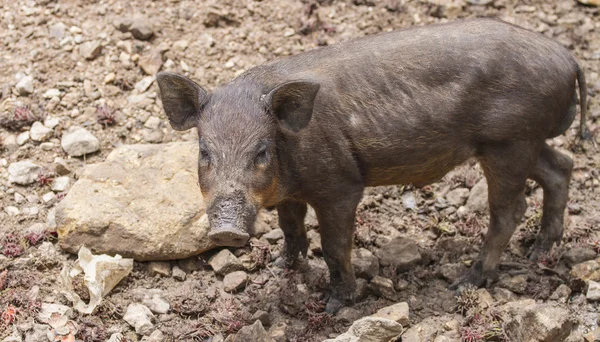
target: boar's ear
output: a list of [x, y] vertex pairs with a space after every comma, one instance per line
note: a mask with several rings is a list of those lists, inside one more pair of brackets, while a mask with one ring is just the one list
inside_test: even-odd
[[265, 100], [267, 105], [283, 127], [292, 131], [297, 132], [306, 127], [311, 119], [313, 110], [314, 100], [320, 87], [317, 82], [301, 81], [292, 81], [281, 84], [269, 92], [266, 96]]
[[189, 78], [172, 73], [164, 72], [159, 72], [156, 77], [158, 85], [160, 89], [160, 95], [163, 107], [169, 119], [171, 126], [176, 130], [183, 131], [195, 127], [202, 107], [208, 98], [207, 92]]

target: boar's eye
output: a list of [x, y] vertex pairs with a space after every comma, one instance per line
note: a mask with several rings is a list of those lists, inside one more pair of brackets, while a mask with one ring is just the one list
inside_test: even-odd
[[204, 164], [209, 164], [211, 159], [206, 144], [202, 141], [200, 141], [200, 162], [202, 162]]
[[268, 160], [267, 145], [262, 143], [257, 151], [257, 153], [255, 159], [255, 165], [258, 167], [264, 167], [266, 164]]

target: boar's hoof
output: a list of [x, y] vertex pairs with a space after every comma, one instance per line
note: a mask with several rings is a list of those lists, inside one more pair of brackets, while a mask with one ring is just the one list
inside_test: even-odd
[[471, 288], [478, 288], [488, 284], [488, 277], [484, 275], [481, 271], [475, 271], [471, 270], [467, 272], [464, 276], [460, 278], [449, 286], [449, 289], [455, 291], [459, 294], [463, 292], [470, 287]]
[[243, 232], [237, 229], [232, 226], [224, 226], [212, 230], [208, 235], [211, 241], [220, 246], [235, 247], [241, 247], [245, 245], [249, 238], [249, 234]]
[[331, 297], [328, 301], [326, 305], [325, 312], [329, 314], [335, 314], [345, 306], [345, 303], [337, 298]]

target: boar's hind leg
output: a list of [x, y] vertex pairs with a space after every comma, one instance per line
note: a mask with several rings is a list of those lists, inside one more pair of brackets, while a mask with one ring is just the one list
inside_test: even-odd
[[494, 275], [501, 256], [506, 248], [517, 225], [521, 220], [527, 207], [524, 192], [526, 180], [536, 161], [539, 149], [534, 142], [514, 142], [501, 145], [489, 146], [484, 146], [479, 159], [483, 167], [488, 184], [489, 190], [490, 222], [488, 231], [485, 237], [483, 246], [477, 259], [465, 276], [450, 286], [454, 289], [459, 289], [467, 283], [477, 286], [482, 286]]
[[352, 304], [356, 287], [356, 281], [351, 262], [351, 256], [354, 234], [354, 227], [356, 210], [362, 194], [362, 190], [340, 199], [333, 203], [329, 202], [314, 206], [320, 228], [322, 248], [324, 258], [328, 266], [330, 275], [330, 296], [326, 308], [326, 313], [335, 313], [347, 304]]
[[563, 221], [565, 208], [568, 200], [568, 190], [573, 164], [572, 160], [567, 156], [544, 144], [536, 165], [530, 177], [541, 185], [544, 193], [543, 202], [543, 214], [540, 233], [539, 232], [530, 257], [531, 261], [537, 261], [540, 254], [548, 251], [553, 247], [554, 243], [560, 244], [563, 233]]
[[279, 224], [284, 233], [284, 248], [283, 257], [285, 262], [285, 266], [290, 268], [296, 266], [299, 254], [306, 257], [308, 249], [308, 242], [304, 222], [305, 217], [307, 210], [307, 204], [293, 201], [286, 201], [277, 205]]

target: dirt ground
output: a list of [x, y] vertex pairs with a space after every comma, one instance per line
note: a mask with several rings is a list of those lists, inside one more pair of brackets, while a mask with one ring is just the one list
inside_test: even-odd
[[[47, 201], [41, 197], [51, 191], [48, 179], [55, 177], [55, 158], [65, 158], [72, 183], [84, 165], [102, 161], [111, 150], [123, 144], [167, 142], [195, 138], [191, 134], [172, 131], [159, 104], [155, 103], [156, 85], [152, 84], [144, 103], [132, 103], [133, 87], [147, 75], [139, 65], [157, 55], [161, 68], [187, 75], [210, 90], [252, 67], [271, 60], [359, 36], [470, 17], [495, 17], [542, 33], [559, 41], [577, 56], [586, 72], [589, 97], [589, 128], [600, 137], [600, 9], [570, 0], [496, 0], [483, 6], [457, 1], [355, 0], [226, 0], [222, 1], [60, 0], [0, 0], [2, 17], [0, 21], [0, 139], [0, 237], [4, 256], [0, 255], [0, 340], [17, 328], [23, 337], [31, 336], [40, 303], [68, 303], [60, 293], [59, 274], [63, 263], [72, 264], [76, 258], [59, 250], [56, 245], [39, 249], [43, 240], [55, 243], [50, 212], [66, 192], [57, 192], [56, 197]], [[410, 305], [412, 324], [435, 319], [458, 320], [463, 341], [503, 340], [503, 335], [468, 335], [478, 329], [447, 287], [477, 254], [487, 224], [487, 214], [458, 215], [457, 207], [439, 199], [455, 189], [471, 189], [483, 175], [473, 161], [451, 172], [441, 182], [419, 189], [407, 185], [367, 189], [357, 215], [356, 246], [375, 251], [392, 238], [400, 235], [416, 242], [423, 260], [404, 273], [381, 265], [379, 275], [394, 281], [394, 295], [379, 295], [369, 289], [345, 317], [324, 314], [322, 296], [326, 289], [327, 269], [317, 246], [313, 246], [309, 259], [310, 272], [282, 270], [274, 263], [282, 249], [282, 240], [270, 243], [263, 239], [243, 249], [233, 250], [236, 256], [250, 255], [257, 264], [245, 289], [233, 295], [223, 292], [222, 277], [215, 275], [206, 261], [214, 252], [199, 256], [197, 270], [190, 271], [183, 280], [151, 274], [146, 263], [135, 263], [133, 272], [105, 298], [102, 305], [91, 315], [76, 314], [73, 318], [78, 327], [76, 338], [83, 341], [106, 341], [112, 333], [122, 332], [127, 342], [141, 339], [123, 319], [124, 312], [140, 289], [162, 289], [171, 310], [156, 317], [155, 328], [163, 332], [165, 341], [216, 341], [251, 323], [257, 310], [267, 311], [267, 329], [286, 331], [280, 341], [321, 341], [345, 331], [351, 321], [400, 300]], [[528, 210], [503, 257], [501, 278], [487, 287], [497, 303], [505, 288], [516, 298], [532, 298], [540, 301], [557, 302], [549, 297], [563, 283], [573, 291], [566, 306], [577, 323], [574, 331], [583, 334], [598, 327], [598, 304], [585, 301], [585, 289], [574, 285], [568, 274], [571, 267], [562, 256], [575, 247], [597, 254], [600, 250], [600, 205], [599, 178], [600, 154], [588, 143], [582, 147], [576, 143], [577, 121], [566, 134], [550, 142], [572, 156], [575, 162], [563, 243], [534, 266], [526, 257], [540, 223], [542, 200], [540, 187], [532, 181], [528, 185]], [[82, 158], [70, 158], [60, 147], [60, 135], [72, 125], [84, 126], [101, 141], [101, 151]], [[15, 146], [14, 135], [28, 130], [31, 122], [48, 116], [61, 120], [46, 144], [30, 141]], [[42, 166], [45, 172], [34, 184], [23, 186], [8, 184], [8, 164], [28, 159]], [[116, 29], [123, 20], [138, 14], [144, 15], [154, 34], [149, 40], [139, 40]], [[33, 94], [21, 95], [14, 85], [25, 74], [33, 77]], [[98, 41], [102, 49], [85, 59], [77, 45]], [[151, 136], [144, 125], [152, 115], [161, 119], [160, 133]], [[46, 93], [51, 87], [61, 90], [58, 104]], [[273, 229], [277, 228], [276, 212], [267, 212]], [[53, 32], [52, 27], [61, 22], [67, 27], [63, 32]], [[316, 231], [316, 221], [309, 217], [308, 228]], [[299, 287], [308, 289], [299, 296]]]

